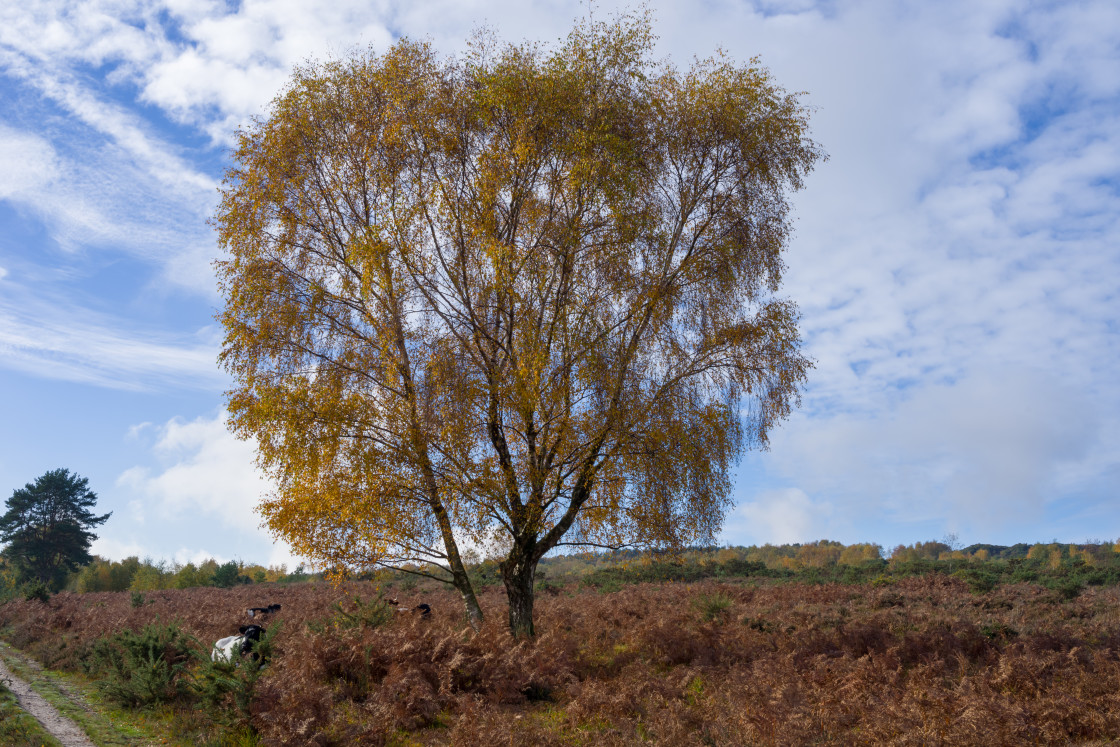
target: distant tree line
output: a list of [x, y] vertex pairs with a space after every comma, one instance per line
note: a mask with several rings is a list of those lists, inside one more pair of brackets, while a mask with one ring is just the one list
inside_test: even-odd
[[[180, 589], [200, 587], [230, 588], [237, 585], [270, 582], [291, 583], [323, 579], [321, 574], [307, 572], [302, 564], [290, 572], [285, 564], [268, 567], [236, 561], [220, 562], [211, 558], [196, 564], [192, 562], [181, 564], [133, 556], [117, 561], [94, 556], [92, 561], [69, 575], [59, 589], [81, 593], [112, 591], [127, 591], [140, 592], [164, 589]], [[17, 573], [0, 558], [0, 601], [21, 594], [25, 596], [42, 596], [42, 591], [35, 585], [21, 584]]]
[[[538, 588], [549, 592], [571, 582], [609, 592], [629, 583], [695, 581], [708, 578], [755, 578], [776, 582], [889, 584], [908, 576], [942, 573], [961, 579], [979, 593], [1002, 583], [1029, 582], [1055, 589], [1065, 597], [1076, 596], [1086, 585], [1120, 586], [1120, 542], [1059, 543], [975, 544], [957, 550], [938, 540], [897, 546], [887, 554], [878, 543], [845, 544], [823, 539], [819, 542], [754, 546], [700, 547], [673, 553], [630, 551], [571, 553], [543, 559], [537, 581]], [[198, 563], [181, 564], [135, 556], [116, 561], [93, 556], [92, 561], [69, 574], [59, 588], [74, 592], [131, 591], [209, 587], [228, 588], [239, 584], [321, 581], [331, 573], [309, 573], [302, 564], [290, 572], [286, 565], [265, 566], [239, 561], [220, 562], [212, 558]], [[414, 588], [430, 569], [409, 564], [397, 570], [380, 570], [356, 576], [381, 585]], [[475, 585], [482, 588], [502, 583], [497, 560], [471, 555], [467, 565]], [[0, 602], [17, 595], [41, 595], [43, 591], [20, 585], [18, 571], [0, 556]]]
[[824, 540], [814, 543], [741, 547], [701, 548], [675, 554], [611, 553], [556, 558], [545, 564], [545, 584], [557, 585], [576, 578], [581, 584], [608, 592], [628, 583], [671, 581], [694, 581], [706, 578], [754, 577], [762, 579], [808, 583], [866, 583], [885, 587], [902, 578], [937, 573], [961, 579], [974, 593], [986, 592], [1003, 583], [1033, 583], [1056, 591], [1063, 598], [1075, 597], [1087, 586], [1120, 586], [1120, 542], [1018, 544], [1010, 546], [978, 544], [955, 550], [945, 542], [933, 541], [897, 546], [884, 558], [880, 545], [864, 543], [846, 546], [838, 542]]
[[290, 573], [285, 565], [267, 567], [236, 561], [221, 563], [212, 558], [196, 564], [192, 562], [181, 564], [147, 559], [141, 560], [134, 556], [120, 561], [111, 561], [98, 558], [72, 577], [66, 588], [79, 592], [110, 591], [146, 591], [162, 589], [205, 587], [229, 588], [237, 585], [270, 582], [288, 583], [307, 580], [311, 578], [302, 565]]

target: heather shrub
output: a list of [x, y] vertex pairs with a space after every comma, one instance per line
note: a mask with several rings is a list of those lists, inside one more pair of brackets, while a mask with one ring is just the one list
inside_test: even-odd
[[51, 669], [61, 669], [80, 670], [89, 656], [91, 643], [83, 640], [73, 633], [56, 632], [56, 634], [46, 639], [38, 639], [31, 642], [27, 648], [28, 652], [45, 667]]
[[[251, 683], [201, 682], [205, 660], [180, 674], [200, 717], [270, 745], [427, 744], [741, 744], [1105, 744], [1120, 738], [1120, 636], [1116, 624], [1120, 589], [1088, 585], [1067, 602], [1051, 586], [1010, 582], [1013, 570], [1037, 562], [1013, 558], [966, 566], [966, 570], [996, 568], [1000, 584], [978, 597], [966, 575], [889, 576], [889, 585], [804, 584], [756, 578], [743, 582], [626, 583], [610, 594], [569, 583], [564, 594], [538, 596], [538, 638], [515, 642], [505, 628], [505, 599], [500, 588], [488, 587], [479, 595], [488, 619], [478, 634], [464, 625], [454, 591], [423, 589], [408, 604], [431, 603], [432, 616], [380, 615], [376, 589], [369, 582], [251, 586], [147, 591], [145, 605], [133, 609], [128, 593], [55, 594], [47, 603], [16, 598], [0, 607], [5, 640], [30, 650], [43, 661], [89, 659], [82, 648], [126, 628], [139, 630], [161, 615], [201, 641], [212, 641], [244, 622], [245, 607], [283, 602], [283, 627], [268, 626], [276, 641], [271, 661]], [[1047, 581], [1080, 580], [1104, 567], [1071, 565], [1045, 571]], [[721, 598], [731, 600], [718, 625], [705, 620], [705, 605]], [[244, 662], [217, 674], [239, 679], [249, 673]]]

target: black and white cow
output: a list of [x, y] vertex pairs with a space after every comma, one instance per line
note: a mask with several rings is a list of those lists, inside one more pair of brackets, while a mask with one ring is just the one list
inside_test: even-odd
[[266, 614], [270, 614], [281, 610], [282, 605], [278, 604], [271, 604], [266, 607], [255, 607], [247, 609], [247, 613], [250, 618], [254, 618], [258, 615]]
[[260, 639], [265, 629], [259, 625], [249, 625], [247, 626], [240, 626], [238, 635], [229, 636], [218, 640], [214, 645], [211, 656], [213, 662], [220, 662], [233, 663], [246, 654], [250, 654], [254, 661], [259, 660], [259, 655], [253, 650], [255, 645]]
[[393, 598], [389, 598], [385, 600], [389, 605], [393, 606], [398, 613], [415, 613], [423, 618], [428, 618], [431, 613], [431, 608], [428, 604], [424, 603], [419, 604], [412, 608], [404, 607], [400, 607], [397, 599]]

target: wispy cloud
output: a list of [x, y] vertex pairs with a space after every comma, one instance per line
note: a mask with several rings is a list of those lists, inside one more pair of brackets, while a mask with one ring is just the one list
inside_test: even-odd
[[128, 160], [133, 162], [165, 186], [185, 196], [193, 195], [196, 199], [213, 191], [218, 184], [212, 177], [197, 170], [179, 156], [135, 114], [104, 97], [111, 89], [98, 85], [65, 64], [51, 63], [30, 59], [10, 49], [0, 48], [0, 66], [8, 75], [18, 78], [67, 111], [83, 124], [109, 139]]
[[0, 122], [0, 199], [9, 199], [14, 196], [37, 192], [54, 178], [57, 171], [57, 158], [49, 142], [31, 133], [21, 132], [4, 126]]
[[[758, 496], [741, 486], [743, 505], [727, 526], [765, 528], [774, 539], [835, 531], [861, 512], [890, 517], [900, 527], [919, 521], [991, 528], [1008, 516], [1040, 516], [1059, 500], [1072, 514], [1107, 517], [1104, 486], [1120, 472], [1120, 349], [1116, 319], [1120, 267], [1120, 6], [1110, 0], [1071, 3], [969, 2], [910, 3], [716, 0], [716, 3], [655, 3], [659, 50], [683, 65], [720, 47], [742, 61], [759, 54], [778, 80], [814, 106], [813, 133], [832, 155], [795, 199], [798, 221], [784, 291], [801, 304], [807, 351], [817, 359], [803, 411], [774, 435], [773, 452], [759, 461], [769, 478]], [[0, 243], [0, 343], [6, 364], [42, 375], [120, 387], [220, 386], [213, 360], [218, 342], [189, 330], [158, 330], [83, 309], [74, 279], [124, 255], [144, 266], [143, 288], [117, 286], [103, 292], [113, 303], [157, 289], [187, 291], [203, 306], [215, 298], [209, 262], [216, 250], [204, 217], [212, 209], [221, 156], [236, 126], [263, 112], [296, 63], [370, 45], [380, 50], [401, 34], [430, 39], [440, 51], [460, 50], [474, 25], [488, 22], [506, 39], [553, 42], [586, 7], [576, 2], [342, 0], [326, 6], [291, 0], [30, 0], [0, 6], [0, 71], [19, 103], [0, 112], [0, 198], [43, 223], [67, 260], [47, 248]], [[216, 425], [161, 427], [201, 438], [176, 464], [206, 464]], [[132, 476], [165, 506], [177, 505], [170, 468]], [[595, 7], [596, 18], [609, 16], [621, 1]]]
[[[192, 335], [176, 335], [149, 329], [62, 303], [48, 304], [21, 293], [7, 292], [9, 287], [0, 287], [0, 365], [44, 378], [87, 383], [111, 388], [149, 391], [168, 388], [221, 390], [225, 380], [216, 363], [218, 347], [214, 330], [204, 330]], [[5, 286], [11, 286], [11, 279], [4, 278]]]

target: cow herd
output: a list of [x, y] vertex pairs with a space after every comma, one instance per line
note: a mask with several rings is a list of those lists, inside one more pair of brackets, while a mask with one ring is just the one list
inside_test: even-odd
[[[246, 610], [248, 617], [254, 620], [260, 620], [261, 624], [254, 623], [239, 626], [239, 633], [222, 638], [215, 642], [212, 649], [211, 658], [214, 662], [237, 663], [247, 654], [253, 662], [260, 662], [260, 655], [255, 648], [267, 630], [263, 624], [273, 614], [283, 609], [281, 604], [270, 604], [263, 607], [251, 607]], [[414, 614], [427, 619], [431, 614], [431, 607], [424, 602], [412, 607], [401, 607], [397, 599], [392, 598], [385, 600], [396, 612]]]

